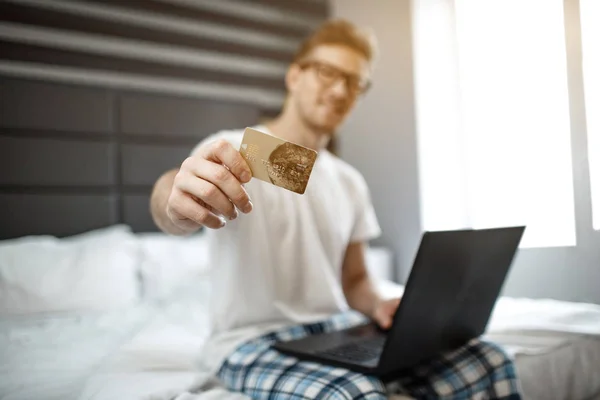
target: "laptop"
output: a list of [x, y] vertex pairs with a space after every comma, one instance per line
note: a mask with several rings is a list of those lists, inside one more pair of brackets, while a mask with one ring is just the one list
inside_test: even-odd
[[334, 332], [318, 334], [295, 340], [275, 342], [273, 348], [302, 360], [313, 361], [376, 376], [385, 381], [397, 378], [402, 371], [432, 359], [444, 352], [453, 350], [480, 336], [485, 332], [490, 316], [500, 293], [524, 232], [524, 226], [498, 228], [424, 232], [400, 304], [394, 316], [391, 328], [385, 332], [373, 322]]

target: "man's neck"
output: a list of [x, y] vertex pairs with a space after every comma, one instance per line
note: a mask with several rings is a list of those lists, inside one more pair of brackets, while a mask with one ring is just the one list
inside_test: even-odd
[[327, 147], [330, 138], [329, 134], [312, 129], [297, 118], [294, 117], [288, 113], [284, 112], [273, 120], [265, 124], [269, 131], [274, 135], [285, 140], [319, 151], [320, 151]]

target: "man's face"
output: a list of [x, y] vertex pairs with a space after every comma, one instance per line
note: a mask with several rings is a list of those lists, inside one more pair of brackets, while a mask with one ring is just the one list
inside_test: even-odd
[[369, 64], [366, 58], [359, 53], [345, 46], [335, 45], [321, 45], [315, 49], [297, 65], [292, 65], [287, 77], [287, 84], [290, 97], [289, 101], [294, 102], [300, 118], [310, 127], [320, 132], [332, 134], [348, 115], [360, 95], [366, 86], [369, 78]]

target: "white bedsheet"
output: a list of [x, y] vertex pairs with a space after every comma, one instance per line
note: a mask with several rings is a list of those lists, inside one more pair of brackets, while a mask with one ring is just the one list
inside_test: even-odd
[[117, 350], [121, 344], [128, 340], [135, 331], [140, 328], [151, 314], [151, 309], [145, 305], [117, 312], [92, 313], [84, 315], [64, 315], [58, 314], [39, 316], [7, 317], [0, 318], [0, 399], [69, 399], [82, 390], [86, 379], [100, 367], [108, 355]]
[[[208, 377], [195, 370], [196, 361], [208, 328], [206, 316], [206, 288], [201, 284], [188, 287], [168, 304], [148, 304], [118, 313], [106, 313], [76, 317], [66, 316], [0, 319], [0, 398], [5, 399], [133, 399], [152, 399], [203, 400], [218, 399], [239, 400], [245, 398], [215, 387], [198, 395], [193, 389], [201, 383], [210, 383]], [[498, 302], [486, 337], [504, 346], [514, 355], [527, 399], [586, 399], [600, 389], [600, 306], [537, 300], [501, 298]]]
[[220, 399], [227, 400], [248, 400], [248, 397], [228, 392], [209, 375], [200, 371], [196, 367], [201, 347], [208, 333], [208, 321], [206, 303], [206, 288], [191, 285], [181, 289], [175, 300], [158, 308], [146, 325], [105, 362], [102, 367], [89, 379], [79, 399], [109, 400], [119, 398], [135, 399], [204, 400]]
[[486, 338], [502, 345], [514, 358], [524, 394], [530, 399], [600, 399], [600, 305], [565, 302], [547, 299], [534, 300], [530, 299], [500, 298], [492, 315]]

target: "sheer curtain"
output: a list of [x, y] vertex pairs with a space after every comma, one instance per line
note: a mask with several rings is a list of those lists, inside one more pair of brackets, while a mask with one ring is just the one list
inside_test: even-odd
[[590, 170], [594, 229], [600, 230], [600, 0], [580, 0], [580, 9], [582, 33], [582, 40], [583, 72], [587, 123], [588, 143], [588, 154]]
[[527, 224], [521, 247], [567, 246], [576, 244], [564, 25], [563, 0], [413, 0], [415, 68], [415, 86], [423, 228], [427, 230], [453, 229], [467, 227], [479, 228], [520, 224]]

